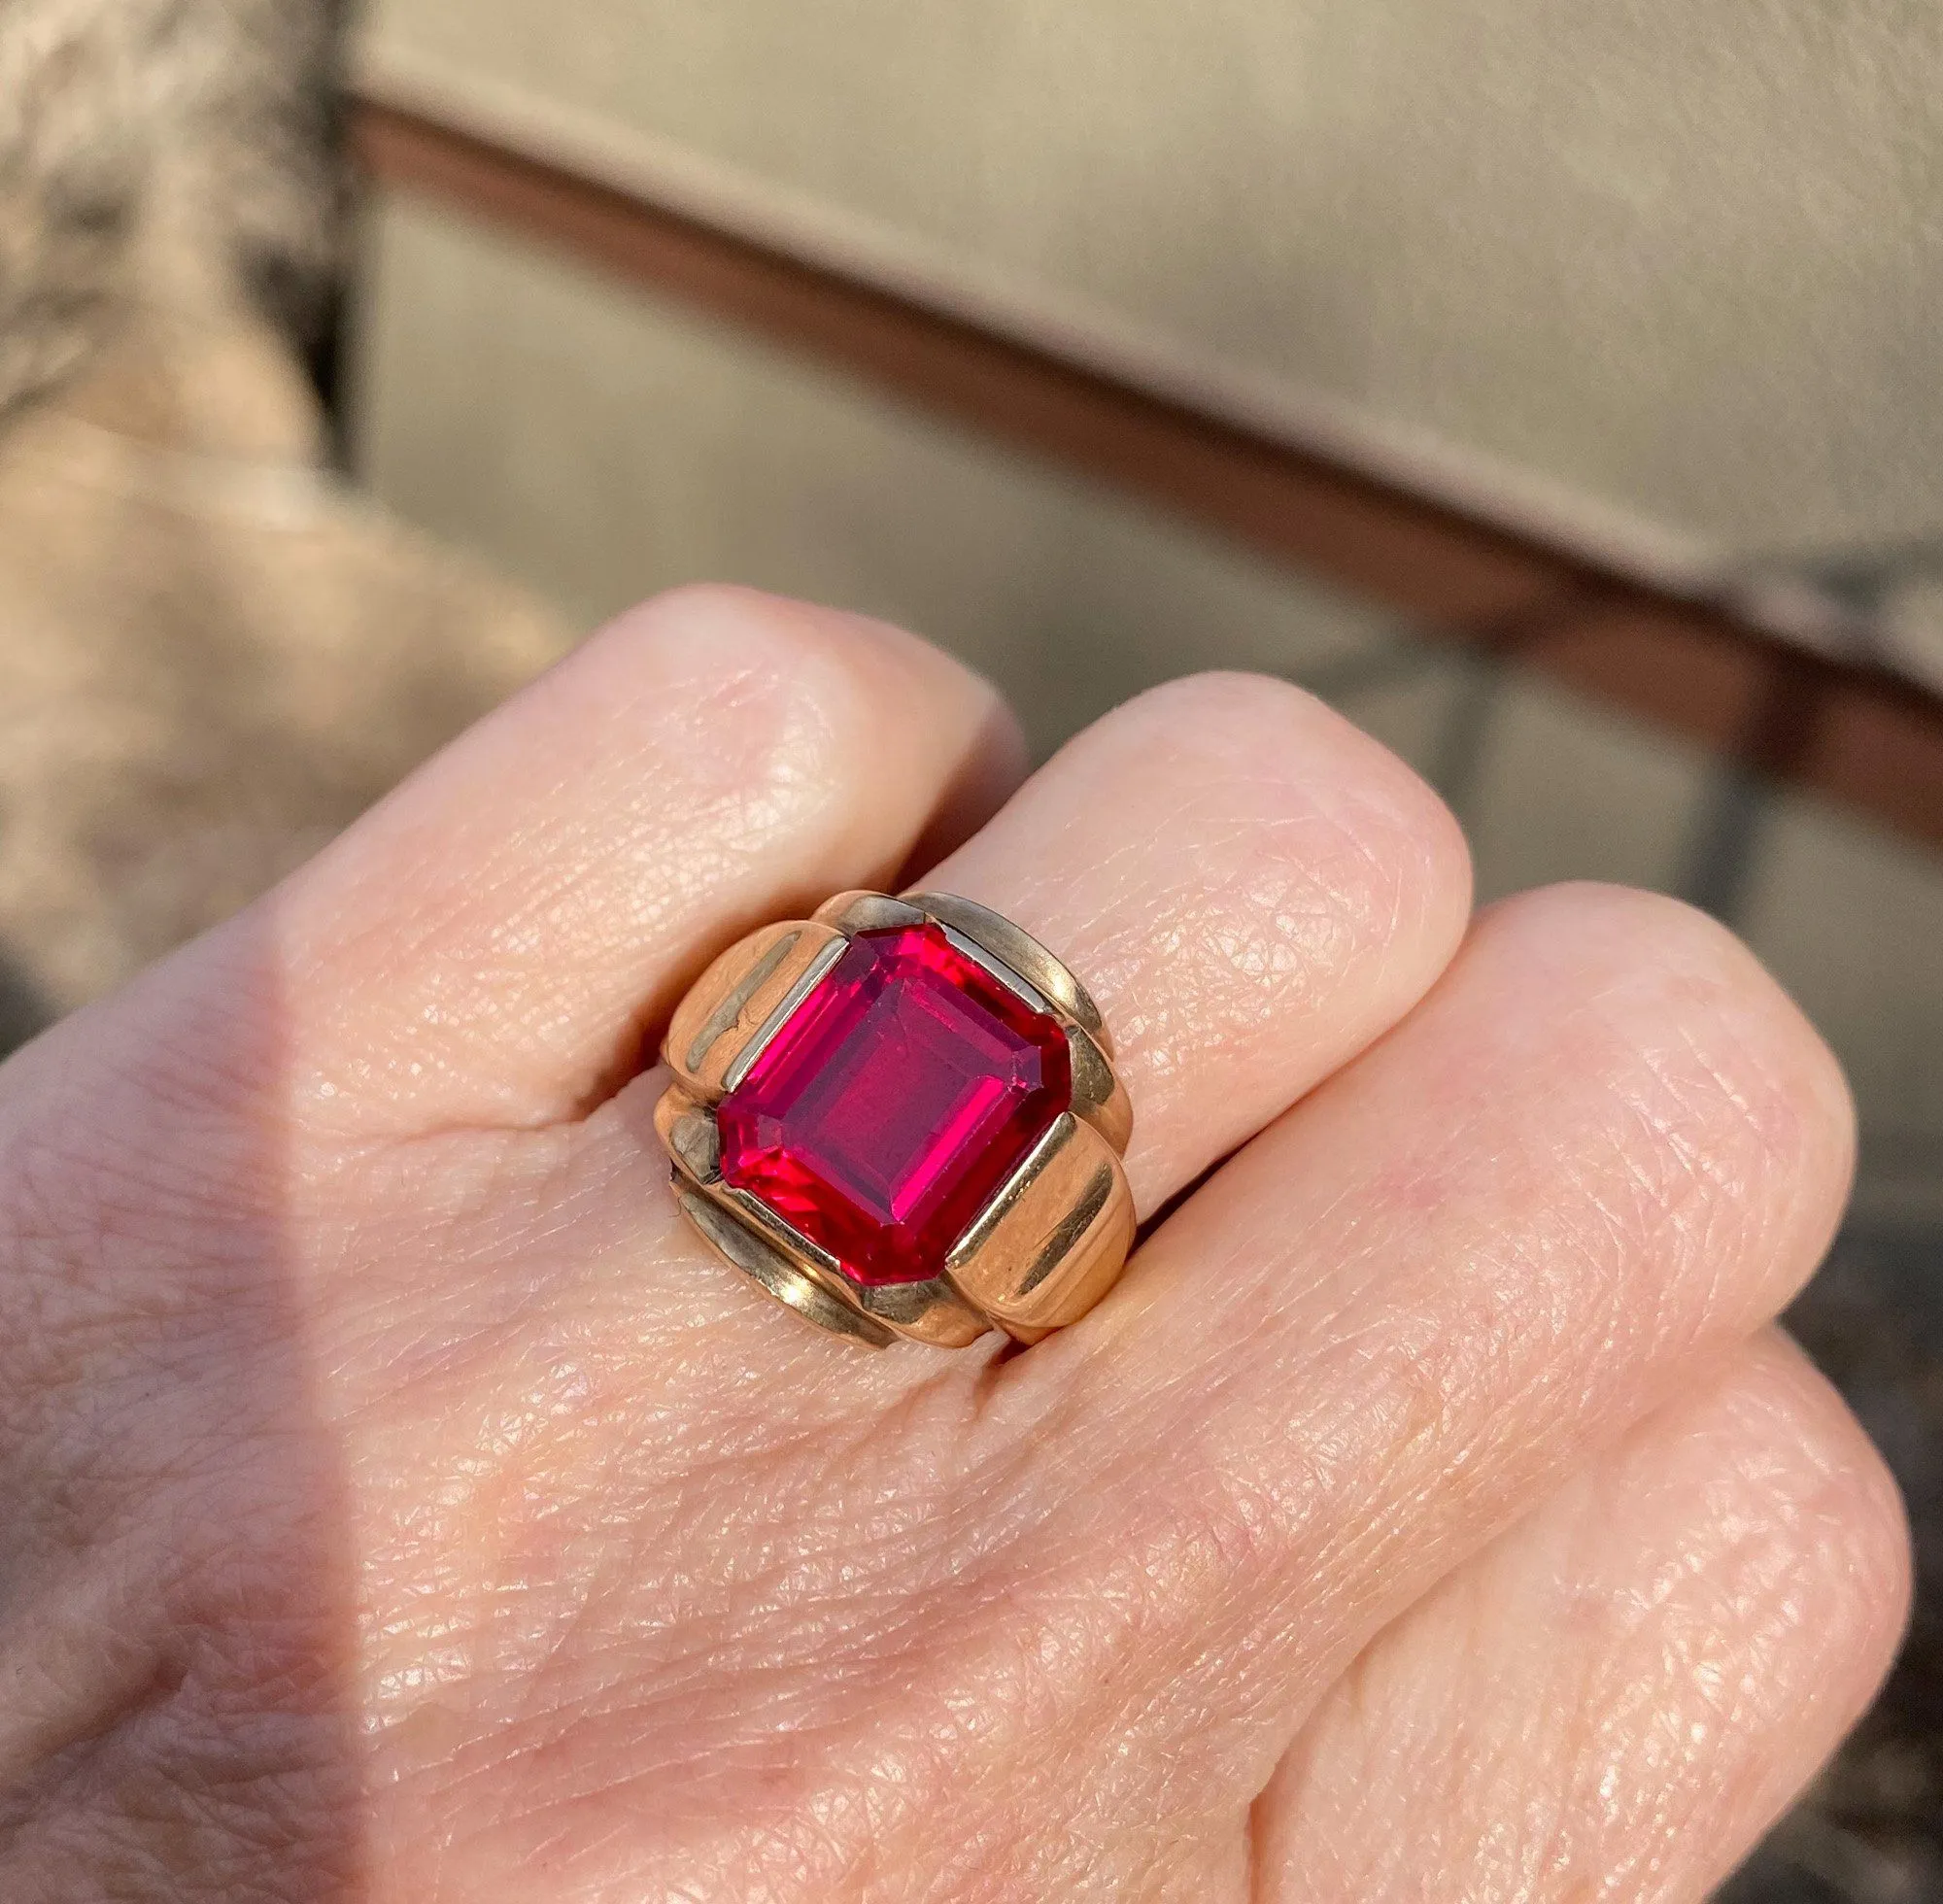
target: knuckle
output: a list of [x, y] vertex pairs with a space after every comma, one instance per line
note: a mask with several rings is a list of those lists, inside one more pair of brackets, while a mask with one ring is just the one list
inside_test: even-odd
[[1807, 1660], [1809, 1678], [1824, 1683], [1831, 1654], [1852, 1664], [1854, 1676], [1872, 1684], [1887, 1666], [1909, 1612], [1913, 1578], [1910, 1528], [1900, 1490], [1882, 1455], [1833, 1387], [1793, 1349], [1786, 1350], [1790, 1367], [1743, 1401], [1750, 1456], [1739, 1477], [1749, 1517], [1762, 1517], [1772, 1529], [1778, 1556], [1763, 1598]]
[[1167, 893], [1166, 906], [1138, 908], [1124, 952], [1148, 968], [1166, 954], [1171, 987], [1196, 985], [1195, 1017], [1251, 1035], [1274, 1013], [1353, 1013], [1361, 988], [1414, 985], [1410, 974], [1449, 953], [1470, 906], [1470, 866], [1462, 835], [1439, 798], [1398, 759], [1303, 691], [1270, 677], [1208, 673], [1152, 689], [1081, 737], [1086, 794], [1110, 787], [1111, 799], [1078, 821], [1099, 843], [1102, 901], [1120, 913], [1129, 887]]
[[1804, 1016], [1745, 946], [1707, 915], [1666, 897], [1616, 888], [1572, 885], [1507, 901], [1496, 924], [1556, 948], [1565, 963], [1556, 1002], [1564, 1033], [1563, 1061], [1590, 1069], [1618, 1115], [1610, 1139], [1614, 1181], [1624, 1180], [1644, 1222], [1679, 1218], [1702, 1241], [1723, 1241], [1718, 1226], [1758, 1227], [1789, 1242], [1799, 1275], [1820, 1255], [1845, 1196], [1854, 1155], [1854, 1113], [1840, 1068]]
[[1834, 1391], [1791, 1347], [1770, 1337], [1716, 1399], [1689, 1417], [1680, 1445], [1654, 1444], [1649, 1469], [1630, 1476], [1647, 1530], [1629, 1550], [1626, 1607], [1640, 1605], [1631, 1583], [1650, 1553], [1669, 1588], [1641, 1626], [1622, 1632], [1615, 1649], [1615, 1673], [1637, 1673], [1642, 1655], [1666, 1690], [1667, 1710], [1687, 1713], [1710, 1752], [1771, 1753], [1779, 1741], [1812, 1763], [1858, 1712], [1888, 1667], [1907, 1612], [1911, 1562], [1907, 1530], [1895, 1486], [1880, 1457]]

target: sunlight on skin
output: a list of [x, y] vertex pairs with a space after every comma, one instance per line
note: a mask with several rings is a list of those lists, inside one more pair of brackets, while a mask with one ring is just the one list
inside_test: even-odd
[[[1276, 681], [1210, 676], [1156, 691], [1098, 724], [1019, 790], [1017, 731], [985, 685], [897, 630], [740, 592], [700, 589], [636, 610], [457, 744], [274, 896], [0, 1071], [0, 1895], [407, 1901], [1221, 1899], [1699, 1899], [1810, 1774], [1885, 1670], [1907, 1586], [1894, 1491], [1840, 1406], [1763, 1331], [1824, 1248], [1848, 1181], [1851, 1113], [1826, 1051], [1753, 961], [1696, 914], [1650, 897], [1567, 888], [1498, 906], [1467, 934], [1469, 867], [1451, 817], [1408, 769], [1309, 697]], [[1154, 1231], [1119, 1290], [1082, 1324], [1028, 1353], [857, 1350], [818, 1335], [708, 1256], [675, 1214], [647, 1122], [659, 1076], [617, 1087], [700, 964], [742, 930], [955, 850], [929, 882], [1000, 907], [1065, 955], [1103, 1003], [1138, 1111], [1129, 1173], [1149, 1214], [1238, 1151]]]

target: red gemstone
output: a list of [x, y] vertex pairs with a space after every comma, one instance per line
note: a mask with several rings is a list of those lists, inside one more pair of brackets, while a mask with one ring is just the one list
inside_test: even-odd
[[1063, 1029], [956, 946], [938, 925], [860, 934], [790, 1018], [718, 1109], [722, 1175], [730, 1185], [754, 1194], [864, 1285], [885, 1285], [937, 1275], [953, 1243], [1071, 1103], [1070, 1053]]

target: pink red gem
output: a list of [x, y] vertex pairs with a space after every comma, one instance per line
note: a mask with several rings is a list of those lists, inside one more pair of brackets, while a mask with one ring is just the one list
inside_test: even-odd
[[755, 1195], [802, 1235], [831, 1253], [858, 1283], [883, 1286], [937, 1275], [958, 1238], [1071, 1103], [1070, 1051], [1060, 1023], [1036, 1009], [952, 942], [940, 926], [927, 925], [860, 935], [788, 1020], [718, 1110], [722, 1175], [729, 1184]]

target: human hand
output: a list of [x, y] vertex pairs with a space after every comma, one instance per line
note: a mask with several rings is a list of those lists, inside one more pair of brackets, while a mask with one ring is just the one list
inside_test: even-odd
[[[0, 1086], [0, 1898], [409, 1901], [1480, 1900], [1698, 1899], [1810, 1776], [1883, 1674], [1906, 1598], [1905, 1536], [1891, 1481], [1837, 1400], [1769, 1324], [1821, 1256], [1847, 1186], [1851, 1112], [1832, 1061], [1790, 1004], [1725, 933], [1669, 901], [1588, 887], [1529, 894], [1470, 921], [1466, 855], [1451, 818], [1405, 767], [1304, 694], [1263, 679], [1193, 679], [1144, 697], [1086, 732], [988, 819], [1020, 771], [1015, 735], [986, 688], [922, 645], [871, 624], [728, 591], [690, 591], [636, 611], [461, 740], [267, 900], [17, 1056]], [[995, 905], [1066, 957], [1103, 1004], [1137, 1111], [1128, 1171], [1150, 1232], [1120, 1286], [1085, 1321], [1031, 1349], [863, 1351], [816, 1333], [706, 1252], [677, 1214], [649, 1119], [661, 1077], [627, 1078], [689, 979], [739, 932], [931, 865], [925, 883]]]

